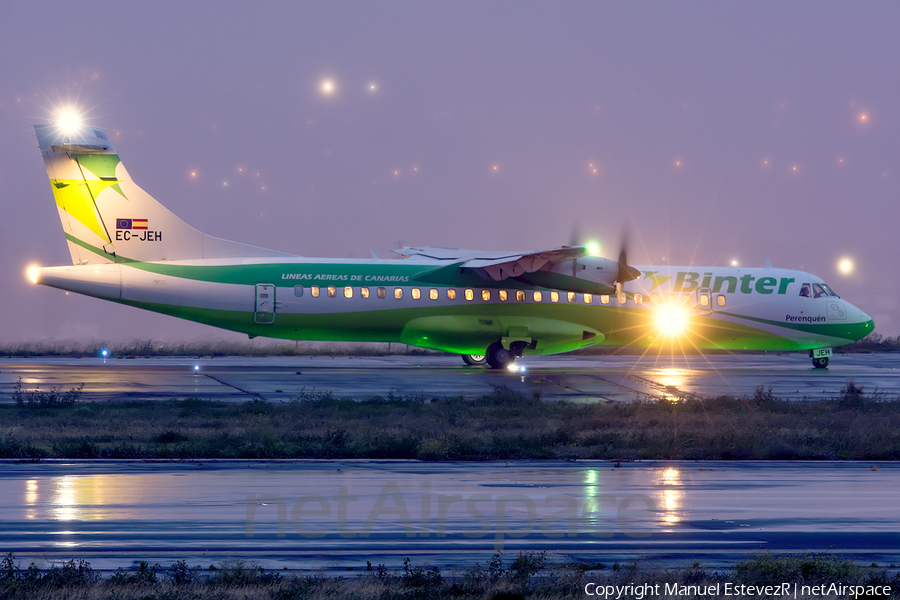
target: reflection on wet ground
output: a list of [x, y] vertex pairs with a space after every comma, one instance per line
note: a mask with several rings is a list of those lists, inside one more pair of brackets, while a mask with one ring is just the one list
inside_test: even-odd
[[478, 395], [490, 392], [499, 384], [527, 393], [540, 391], [546, 399], [567, 399], [577, 401], [631, 401], [637, 398], [671, 399], [725, 395], [752, 396], [758, 386], [770, 387], [777, 397], [792, 399], [835, 397], [851, 378], [868, 392], [880, 391], [895, 396], [900, 388], [900, 354], [878, 354], [833, 356], [829, 369], [813, 369], [809, 359], [801, 354], [673, 357], [581, 356], [530, 357], [520, 361], [525, 370], [517, 373], [464, 366], [457, 356], [442, 356], [222, 358], [196, 360], [168, 358], [142, 359], [0, 359], [0, 402], [11, 402], [14, 387], [19, 378], [26, 389], [55, 387], [65, 390], [84, 384], [83, 400], [105, 401], [196, 397], [233, 402], [257, 398], [284, 402], [302, 393], [331, 392], [339, 396], [363, 397], [388, 394], [417, 396]]
[[703, 463], [655, 462], [614, 464], [605, 462], [424, 463], [397, 461], [209, 461], [191, 463], [51, 461], [34, 464], [0, 463], [0, 548], [14, 549], [23, 560], [52, 561], [81, 556], [100, 568], [114, 569], [142, 559], [168, 564], [180, 558], [205, 566], [229, 558], [255, 558], [269, 567], [334, 571], [364, 568], [367, 560], [397, 568], [408, 555], [416, 563], [463, 567], [488, 560], [493, 552], [548, 551], [554, 560], [610, 563], [634, 560], [671, 565], [700, 561], [709, 566], [723, 565], [753, 551], [836, 553], [882, 564], [900, 563], [900, 513], [896, 506], [896, 490], [900, 489], [900, 463]]

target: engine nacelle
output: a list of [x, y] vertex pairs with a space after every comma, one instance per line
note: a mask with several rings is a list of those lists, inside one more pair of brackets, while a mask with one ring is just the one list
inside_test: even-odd
[[601, 257], [587, 256], [578, 259], [559, 263], [549, 270], [536, 272], [523, 275], [516, 278], [531, 285], [580, 293], [601, 294], [614, 294], [616, 290], [616, 280], [619, 269], [618, 262]]

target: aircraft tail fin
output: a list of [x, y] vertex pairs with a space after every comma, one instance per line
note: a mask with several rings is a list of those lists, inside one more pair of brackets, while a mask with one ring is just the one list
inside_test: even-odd
[[63, 132], [55, 125], [36, 125], [35, 129], [72, 259], [74, 265], [137, 261], [146, 262], [189, 259], [290, 256], [284, 253], [209, 236], [188, 225], [134, 183], [102, 130], [82, 125], [71, 132]]

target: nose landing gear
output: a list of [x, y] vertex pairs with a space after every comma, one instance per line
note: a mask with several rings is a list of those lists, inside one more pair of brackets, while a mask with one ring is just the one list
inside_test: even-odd
[[818, 348], [809, 351], [809, 355], [812, 360], [813, 366], [818, 369], [823, 369], [828, 367], [829, 363], [829, 359], [833, 352], [831, 348]]

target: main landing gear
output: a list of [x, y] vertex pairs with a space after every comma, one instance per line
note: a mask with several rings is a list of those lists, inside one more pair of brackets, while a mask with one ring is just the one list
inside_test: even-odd
[[462, 355], [462, 358], [465, 363], [470, 366], [481, 366], [487, 363], [485, 355], [478, 355], [472, 354], [470, 355]]
[[492, 343], [487, 349], [484, 355], [462, 355], [462, 359], [467, 365], [474, 366], [488, 365], [494, 369], [503, 369], [514, 363], [517, 358], [521, 357], [528, 344], [519, 341], [511, 343], [508, 350], [499, 342]]
[[515, 356], [510, 350], [506, 350], [500, 342], [495, 342], [488, 347], [486, 354], [486, 360], [489, 366], [495, 369], [501, 369], [505, 368], [510, 364], [515, 361]]

